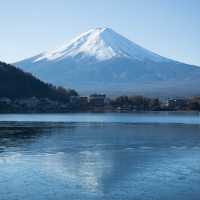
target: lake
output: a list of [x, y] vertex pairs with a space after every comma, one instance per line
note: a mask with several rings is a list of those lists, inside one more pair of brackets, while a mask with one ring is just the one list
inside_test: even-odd
[[200, 113], [175, 112], [173, 113], [163, 112], [140, 113], [128, 114], [111, 113], [103, 114], [24, 114], [0, 114], [0, 200], [19, 200], [23, 199], [32, 200], [63, 200], [67, 199], [72, 200], [199, 200], [200, 194]]

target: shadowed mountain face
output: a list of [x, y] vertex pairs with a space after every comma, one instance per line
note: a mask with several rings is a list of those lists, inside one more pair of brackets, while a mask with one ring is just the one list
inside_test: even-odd
[[101, 92], [105, 92], [109, 94], [120, 94], [125, 93], [166, 96], [198, 95], [200, 92], [196, 86], [200, 84], [200, 67], [189, 65], [171, 60], [158, 55], [141, 47], [108, 28], [97, 28], [82, 34], [70, 42], [52, 51], [42, 53], [34, 57], [16, 63], [16, 66], [20, 67], [24, 70], [32, 73], [40, 78], [53, 84], [72, 87], [79, 90], [82, 93]]

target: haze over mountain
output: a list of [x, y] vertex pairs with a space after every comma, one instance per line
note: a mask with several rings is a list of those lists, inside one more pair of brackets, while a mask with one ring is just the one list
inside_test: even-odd
[[57, 85], [61, 85], [65, 87], [75, 88], [82, 93], [103, 92], [110, 94], [141, 94], [148, 95], [171, 96], [195, 95], [200, 94], [198, 86], [200, 83], [200, 69], [199, 67], [186, 64], [169, 59], [147, 50], [122, 36], [109, 28], [95, 28], [97, 29], [92, 29], [82, 34], [71, 41], [54, 50], [45, 52], [30, 58], [21, 61], [14, 64], [24, 70], [32, 73], [43, 80]]

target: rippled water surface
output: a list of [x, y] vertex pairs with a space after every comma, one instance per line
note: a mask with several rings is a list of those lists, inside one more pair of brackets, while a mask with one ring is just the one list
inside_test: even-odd
[[19, 200], [23, 199], [32, 200], [63, 200], [67, 199], [72, 200], [131, 200], [199, 200], [200, 194], [200, 121], [198, 113], [151, 113], [147, 114], [143, 113], [137, 114], [97, 114], [41, 115], [0, 115], [0, 200]]

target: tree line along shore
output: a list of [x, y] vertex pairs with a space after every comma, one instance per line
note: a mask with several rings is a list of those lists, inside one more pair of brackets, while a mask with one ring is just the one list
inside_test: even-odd
[[52, 99], [41, 97], [16, 98], [0, 97], [0, 113], [57, 113], [80, 112], [123, 112], [146, 111], [200, 111], [200, 97], [180, 98], [172, 98], [165, 100], [161, 100], [157, 98], [152, 98], [140, 96], [121, 96], [114, 98], [110, 98], [103, 94], [93, 94], [89, 96], [80, 96], [74, 92], [73, 95], [68, 96], [68, 98]]

